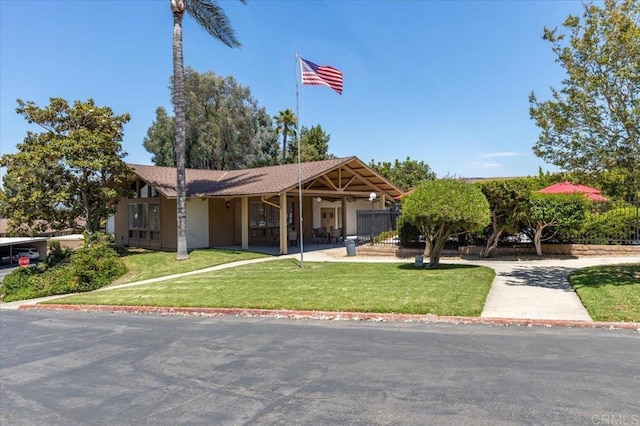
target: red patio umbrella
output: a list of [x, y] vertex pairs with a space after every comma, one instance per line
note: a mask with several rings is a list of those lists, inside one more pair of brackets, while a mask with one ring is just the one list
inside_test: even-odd
[[589, 187], [584, 185], [574, 184], [570, 182], [561, 182], [542, 189], [538, 192], [544, 193], [555, 194], [565, 194], [580, 193], [584, 194], [587, 198], [593, 201], [602, 202], [610, 201], [609, 199], [601, 195], [601, 191], [595, 188]]

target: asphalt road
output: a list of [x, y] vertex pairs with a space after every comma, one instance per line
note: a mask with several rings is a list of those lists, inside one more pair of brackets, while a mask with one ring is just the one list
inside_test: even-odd
[[1, 311], [0, 316], [0, 425], [161, 425], [190, 424], [225, 425], [258, 424], [414, 424], [499, 425], [506, 424], [613, 424], [640, 425], [640, 334], [636, 331], [527, 327], [268, 319], [225, 317], [199, 317], [42, 311]]

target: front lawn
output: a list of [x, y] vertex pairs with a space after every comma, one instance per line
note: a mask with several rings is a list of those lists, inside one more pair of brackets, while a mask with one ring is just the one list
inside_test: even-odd
[[112, 284], [118, 284], [139, 281], [169, 275], [187, 272], [236, 261], [258, 258], [268, 256], [263, 254], [236, 250], [204, 249], [197, 249], [189, 252], [189, 260], [176, 261], [176, 252], [157, 251], [131, 248], [124, 253], [122, 258], [129, 272]]
[[617, 321], [640, 322], [640, 264], [629, 264], [625, 265], [612, 265], [591, 267], [575, 271], [569, 275], [569, 281], [581, 299], [592, 318], [597, 321]]
[[462, 316], [480, 316], [495, 273], [490, 268], [467, 265], [441, 265], [441, 270], [416, 269], [413, 264], [324, 262], [320, 263], [305, 262], [303, 270], [295, 260], [288, 259], [241, 266], [204, 274], [140, 286], [88, 293], [56, 300], [51, 303], [183, 307], [204, 307], [249, 308], [397, 313], [428, 314]]

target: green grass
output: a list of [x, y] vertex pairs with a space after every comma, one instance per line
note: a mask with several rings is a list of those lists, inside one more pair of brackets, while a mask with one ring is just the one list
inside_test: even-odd
[[417, 269], [411, 264], [369, 263], [343, 263], [337, 262], [305, 263], [302, 270], [295, 260], [277, 260], [268, 262], [226, 269], [215, 272], [141, 286], [89, 293], [56, 300], [51, 303], [187, 307], [219, 307], [369, 312], [386, 313], [390, 312], [463, 316], [480, 316], [495, 273], [490, 268], [467, 265], [442, 265], [439, 270]]
[[131, 248], [123, 256], [123, 260], [129, 271], [122, 277], [112, 284], [118, 284], [139, 281], [174, 274], [188, 272], [217, 265], [241, 260], [265, 257], [266, 255], [258, 253], [230, 250], [208, 249], [198, 249], [194, 250], [189, 253], [189, 259], [181, 261], [176, 261], [176, 256], [175, 252], [154, 251], [150, 250]]
[[597, 321], [613, 321], [640, 322], [640, 264], [629, 264], [625, 265], [614, 265], [590, 267], [576, 271], [570, 274], [569, 281], [581, 299], [592, 318]]

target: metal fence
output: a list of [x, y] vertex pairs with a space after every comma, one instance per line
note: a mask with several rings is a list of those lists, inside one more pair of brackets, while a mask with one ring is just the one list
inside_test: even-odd
[[[640, 202], [610, 202], [596, 205], [587, 214], [579, 229], [569, 232], [557, 232], [548, 243], [561, 243], [611, 245], [640, 245]], [[393, 246], [414, 249], [424, 249], [425, 244], [417, 229], [410, 225], [398, 226], [400, 221], [398, 210], [357, 210], [357, 235], [359, 243], [368, 243], [380, 246]], [[521, 229], [515, 234], [502, 236], [500, 246], [523, 245], [532, 245], [532, 240], [526, 236], [533, 233], [529, 230]], [[447, 248], [453, 249], [460, 245], [484, 245], [486, 241], [483, 236], [474, 236], [464, 235], [459, 238], [453, 238], [447, 241]]]
[[579, 230], [559, 235], [559, 242], [565, 242], [581, 244], [620, 245], [640, 245], [640, 202], [629, 203], [621, 202], [612, 202], [608, 203], [603, 203], [594, 207], [594, 209], [588, 212]]
[[379, 245], [387, 244], [392, 245], [397, 245], [396, 231], [397, 225], [397, 213], [393, 210], [357, 210], [357, 238], [359, 243], [367, 242]]

